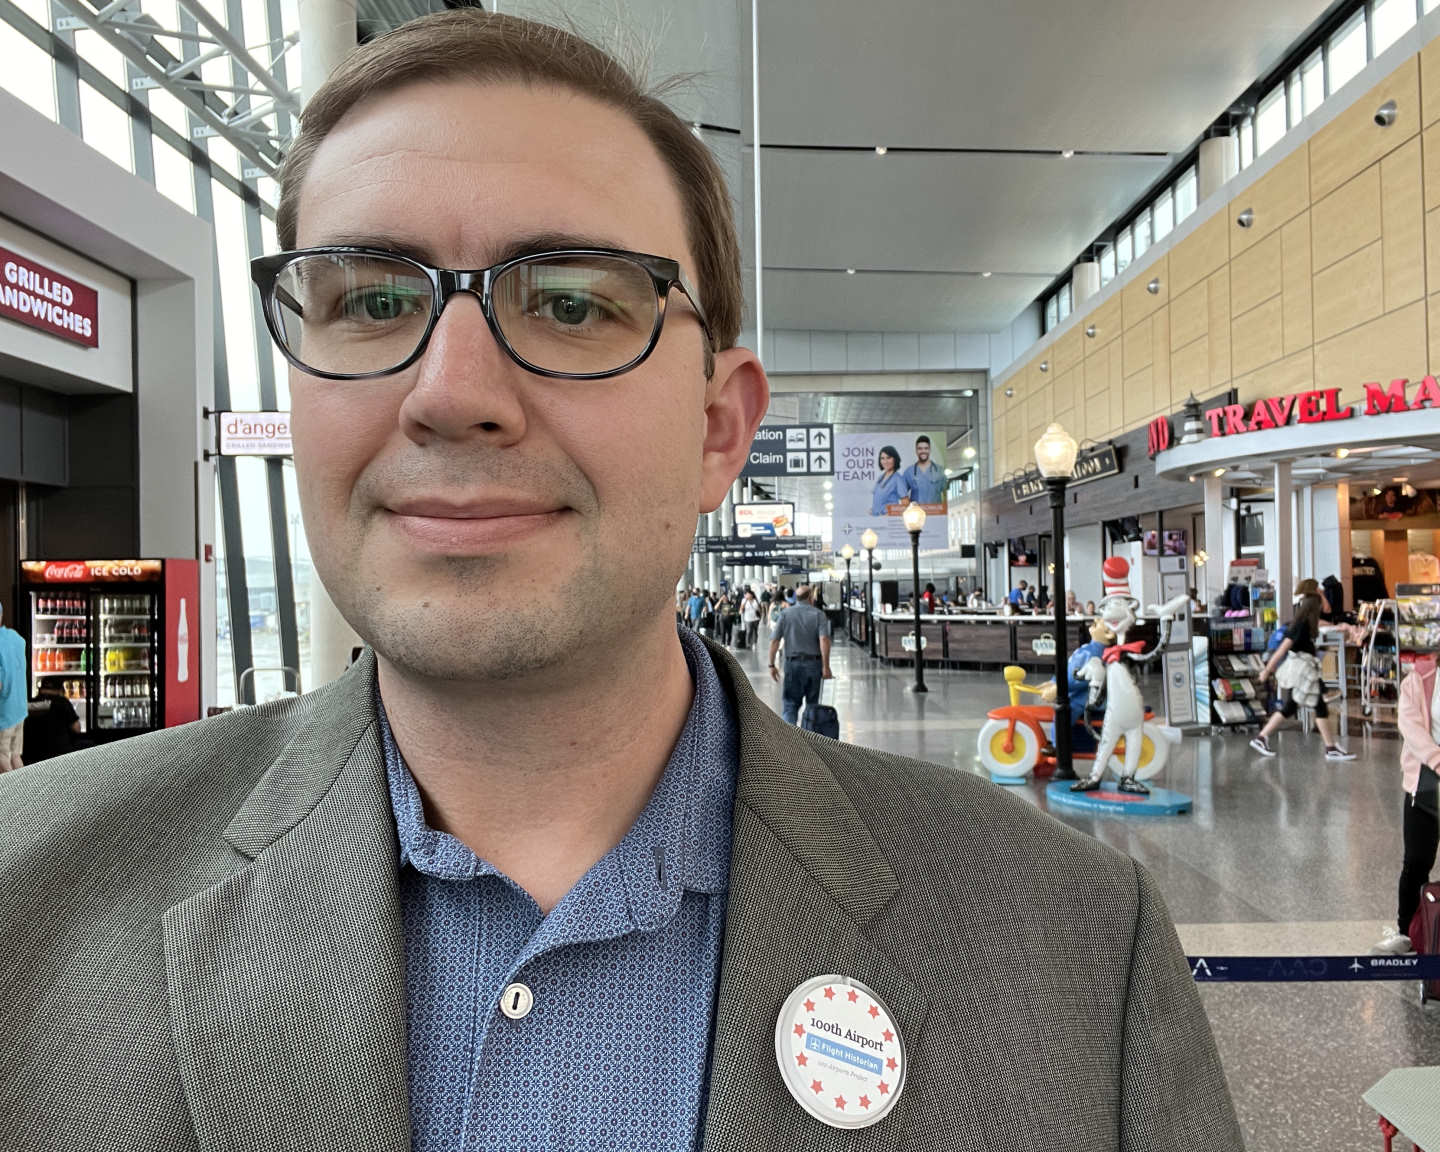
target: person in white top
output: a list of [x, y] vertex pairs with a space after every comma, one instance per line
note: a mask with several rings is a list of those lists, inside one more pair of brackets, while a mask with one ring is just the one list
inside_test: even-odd
[[745, 595], [740, 607], [740, 615], [744, 630], [745, 642], [748, 647], [753, 649], [758, 641], [758, 631], [761, 618], [761, 606], [752, 589], [747, 588]]

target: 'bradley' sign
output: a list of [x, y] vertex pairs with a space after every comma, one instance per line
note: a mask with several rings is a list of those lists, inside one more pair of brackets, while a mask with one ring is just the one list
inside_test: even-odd
[[[1078, 456], [1068, 485], [1072, 487], [1120, 473], [1117, 451], [1111, 443], [1087, 451]], [[1046, 493], [1044, 477], [1036, 470], [1031, 470], [1017, 480], [1011, 481], [1009, 485], [1014, 502], [1021, 503], [1035, 499]]]
[[34, 261], [0, 247], [0, 315], [49, 334], [91, 348], [98, 347], [98, 292]]

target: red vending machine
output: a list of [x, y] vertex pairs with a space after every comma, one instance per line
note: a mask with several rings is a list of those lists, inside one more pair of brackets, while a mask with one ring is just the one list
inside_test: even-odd
[[196, 720], [200, 714], [198, 645], [191, 642], [190, 630], [199, 624], [198, 562], [192, 559], [21, 561], [20, 587], [28, 602], [31, 699], [58, 692], [71, 699], [85, 731], [94, 739], [116, 738]]

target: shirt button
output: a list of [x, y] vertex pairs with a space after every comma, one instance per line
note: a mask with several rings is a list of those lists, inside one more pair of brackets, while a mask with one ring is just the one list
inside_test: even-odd
[[534, 1005], [534, 996], [532, 991], [525, 983], [515, 982], [505, 987], [500, 1000], [500, 1009], [505, 1016], [513, 1020], [522, 1019], [528, 1015]]

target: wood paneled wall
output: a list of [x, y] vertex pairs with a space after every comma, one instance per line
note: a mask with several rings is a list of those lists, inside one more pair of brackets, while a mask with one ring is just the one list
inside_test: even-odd
[[[1140, 263], [1127, 284], [1030, 357], [992, 396], [997, 478], [1033, 462], [1033, 445], [1051, 419], [1061, 422], [1078, 440], [1113, 438], [1179, 409], [1190, 393], [1204, 399], [1233, 386], [1242, 402], [1311, 387], [1340, 388], [1346, 401], [1363, 397], [1363, 382], [1440, 373], [1440, 38], [1436, 38], [1218, 211], [1202, 205], [1213, 214], [1172, 249]], [[1396, 119], [1388, 128], [1375, 124], [1375, 111], [1391, 99], [1398, 106]]]

